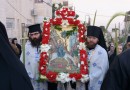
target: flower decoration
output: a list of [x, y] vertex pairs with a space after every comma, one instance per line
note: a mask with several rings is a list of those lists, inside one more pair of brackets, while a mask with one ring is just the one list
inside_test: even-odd
[[85, 43], [81, 43], [83, 42], [79, 43], [78, 47], [79, 47], [80, 50], [84, 49], [85, 51], [86, 48]]
[[64, 83], [71, 81], [71, 78], [70, 78], [68, 73], [61, 73], [63, 72], [59, 73], [57, 78], [56, 79], [56, 80], [61, 82]]
[[88, 81], [89, 80], [89, 76], [87, 75], [82, 75], [82, 78], [80, 79], [82, 83], [83, 82], [84, 83]]
[[54, 82], [56, 82], [56, 78], [58, 74], [59, 73], [49, 71], [46, 75], [46, 77], [47, 77], [49, 81]]
[[68, 16], [75, 16], [76, 15], [74, 11], [68, 11]]
[[[39, 71], [41, 75], [41, 79], [45, 79], [45, 76], [49, 81], [54, 82], [55, 82], [59, 81], [63, 83], [71, 81], [75, 82], [75, 81], [79, 80], [84, 83], [85, 81], [86, 83], [89, 79], [88, 74], [88, 70], [87, 53], [85, 47], [86, 47], [85, 45], [84, 34], [86, 30], [84, 25], [80, 23], [80, 21], [76, 19], [74, 19], [75, 17], [75, 12], [73, 11], [68, 10], [68, 8], [63, 8], [60, 10], [58, 10], [55, 12], [58, 17], [59, 15], [58, 19], [57, 17], [53, 19], [49, 19], [51, 20], [48, 22], [44, 22], [43, 31], [42, 39], [41, 52], [39, 66]], [[80, 63], [78, 63], [78, 67], [80, 68], [80, 71], [76, 73], [67, 73], [61, 72], [47, 71], [49, 53], [48, 52], [51, 47], [51, 45], [49, 45], [50, 35], [50, 29], [51, 31], [50, 27], [53, 26], [60, 26], [65, 27], [69, 25], [71, 25], [75, 26], [74, 30], [72, 31], [75, 31], [75, 29], [79, 29], [77, 31], [78, 35], [77, 39], [79, 43], [78, 47], [79, 49], [79, 55]], [[62, 31], [61, 36], [63, 37], [67, 37], [68, 35], [68, 31]], [[60, 30], [62, 30], [61, 28]]]
[[51, 45], [46, 44], [42, 44], [44, 45], [41, 45], [41, 52], [48, 52], [48, 51], [51, 47]]
[[63, 26], [61, 27], [67, 27], [69, 25], [68, 20], [63, 20], [61, 25]]

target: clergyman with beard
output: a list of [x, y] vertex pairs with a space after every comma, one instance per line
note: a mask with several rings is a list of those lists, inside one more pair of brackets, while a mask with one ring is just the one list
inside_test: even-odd
[[100, 90], [101, 85], [103, 81], [105, 75], [109, 67], [108, 56], [106, 49], [107, 51], [107, 49], [105, 41], [103, 34], [103, 33], [100, 27], [94, 26], [88, 26], [87, 29], [87, 33], [85, 34], [86, 46], [88, 54], [88, 58], [87, 61], [88, 59], [89, 77], [90, 78], [88, 83], [86, 85], [86, 90]]
[[[37, 82], [37, 81], [39, 77], [39, 71], [38, 69], [40, 56], [40, 52], [39, 48], [40, 50], [40, 46], [42, 39], [42, 33], [41, 29], [40, 24], [34, 24], [36, 25], [32, 25], [28, 27], [29, 29], [28, 36], [29, 40], [26, 42], [25, 47], [25, 67], [30, 78], [33, 86], [34, 90], [47, 90], [47, 83], [46, 81], [42, 82]], [[22, 56], [24, 55], [21, 55], [21, 61], [23, 61], [23, 57]]]

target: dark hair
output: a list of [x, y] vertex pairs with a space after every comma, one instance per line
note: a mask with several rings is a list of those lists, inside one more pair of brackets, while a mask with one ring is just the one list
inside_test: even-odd
[[14, 43], [14, 41], [18, 39], [17, 38], [13, 38], [12, 41], [13, 45]]

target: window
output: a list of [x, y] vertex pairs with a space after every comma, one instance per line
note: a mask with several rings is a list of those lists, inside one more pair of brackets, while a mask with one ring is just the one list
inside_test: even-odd
[[14, 29], [15, 27], [15, 19], [13, 18], [6, 18], [6, 28], [10, 29]]
[[43, 3], [43, 0], [35, 0], [35, 3]]

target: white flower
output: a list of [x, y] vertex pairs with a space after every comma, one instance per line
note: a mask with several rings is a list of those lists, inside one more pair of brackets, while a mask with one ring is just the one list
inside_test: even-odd
[[41, 67], [41, 70], [45, 69], [43, 68], [45, 67]]
[[46, 34], [44, 34], [44, 36], [49, 36]]
[[59, 73], [56, 79], [56, 80], [62, 82], [60, 83], [65, 83], [70, 81], [72, 79], [69, 78], [69, 74], [67, 73]]
[[80, 68], [80, 63], [78, 63], [78, 67]]
[[55, 7], [58, 8], [60, 6], [57, 4], [55, 4]]
[[84, 29], [83, 25], [81, 28]]
[[76, 80], [73, 76], [72, 81], [72, 82], [76, 82]]
[[80, 79], [82, 83], [88, 82], [89, 80], [89, 76], [87, 75], [82, 75], [82, 78]]
[[79, 42], [79, 37], [77, 39]]
[[69, 18], [73, 18], [74, 20], [75, 16], [69, 16]]
[[47, 21], [46, 25], [50, 24], [48, 23]]
[[60, 15], [56, 15], [55, 14], [56, 18], [61, 18], [61, 16]]
[[84, 49], [85, 51], [86, 48], [85, 43], [79, 43], [78, 47], [79, 47], [80, 50]]
[[87, 68], [85, 65], [84, 67], [85, 71]]
[[85, 58], [85, 54], [83, 54], [83, 58]]
[[56, 19], [53, 20], [56, 21]]
[[84, 63], [84, 61], [81, 61], [82, 66]]
[[41, 52], [48, 52], [48, 51], [51, 47], [51, 45], [46, 44], [42, 44], [41, 47]]
[[86, 36], [87, 35], [87, 31], [85, 31], [84, 35]]
[[62, 23], [62, 27], [67, 27], [69, 25], [68, 20], [63, 20]]
[[82, 38], [85, 36], [81, 35]]

